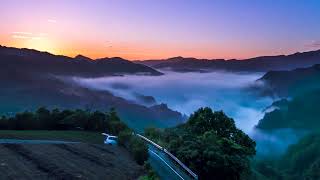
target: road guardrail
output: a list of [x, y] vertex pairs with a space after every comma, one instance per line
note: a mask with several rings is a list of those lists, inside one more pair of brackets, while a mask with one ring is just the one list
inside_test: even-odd
[[147, 138], [146, 137], [139, 134], [135, 134], [139, 137], [144, 140], [158, 149], [162, 151], [166, 154], [178, 164], [192, 177], [195, 179], [198, 179], [198, 176], [190, 169], [183, 163], [177, 158], [167, 150], [163, 147], [159, 145], [151, 140]]

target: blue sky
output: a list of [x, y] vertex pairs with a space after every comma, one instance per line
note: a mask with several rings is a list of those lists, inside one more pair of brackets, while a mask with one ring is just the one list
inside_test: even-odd
[[[46, 1], [32, 0], [2, 0], [0, 10], [0, 19], [4, 27], [0, 29], [0, 44], [4, 45], [39, 49], [61, 54], [71, 55], [82, 54], [92, 57], [111, 56], [120, 56], [131, 59], [142, 59], [165, 58], [175, 56], [192, 56], [202, 58], [244, 58], [262, 55], [289, 54], [298, 51], [304, 51], [320, 49], [320, 1], [314, 0], [225, 0], [122, 0], [50, 0]], [[24, 37], [20, 34], [31, 34], [30, 37]]]

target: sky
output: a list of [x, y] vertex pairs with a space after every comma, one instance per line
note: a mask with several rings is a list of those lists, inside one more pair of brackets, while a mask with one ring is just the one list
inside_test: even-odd
[[320, 0], [314, 0], [209, 0], [45, 0], [0, 0], [0, 45], [23, 48], [30, 48], [62, 55], [73, 56], [80, 54], [93, 58], [112, 57], [121, 57], [132, 60], [151, 59], [161, 59], [178, 56], [213, 59], [220, 58], [230, 59], [234, 58], [241, 59], [265, 55], [287, 54], [304, 51], [320, 49]]

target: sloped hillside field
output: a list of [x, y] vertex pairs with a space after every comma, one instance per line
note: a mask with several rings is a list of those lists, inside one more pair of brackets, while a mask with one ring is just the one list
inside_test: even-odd
[[136, 179], [144, 172], [141, 166], [137, 165], [127, 151], [118, 147], [80, 143], [73, 143], [71, 144], [0, 144], [0, 173], [1, 175], [0, 179], [37, 179], [41, 180], [46, 179]]

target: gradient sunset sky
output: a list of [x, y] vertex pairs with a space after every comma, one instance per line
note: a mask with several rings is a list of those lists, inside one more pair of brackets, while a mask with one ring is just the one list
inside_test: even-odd
[[0, 45], [30, 48], [71, 56], [82, 54], [92, 58], [120, 56], [129, 59], [158, 59], [179, 56], [203, 58], [235, 58], [239, 59], [263, 55], [289, 54], [299, 51], [306, 51], [320, 49], [320, 0], [315, 0], [0, 0]]

